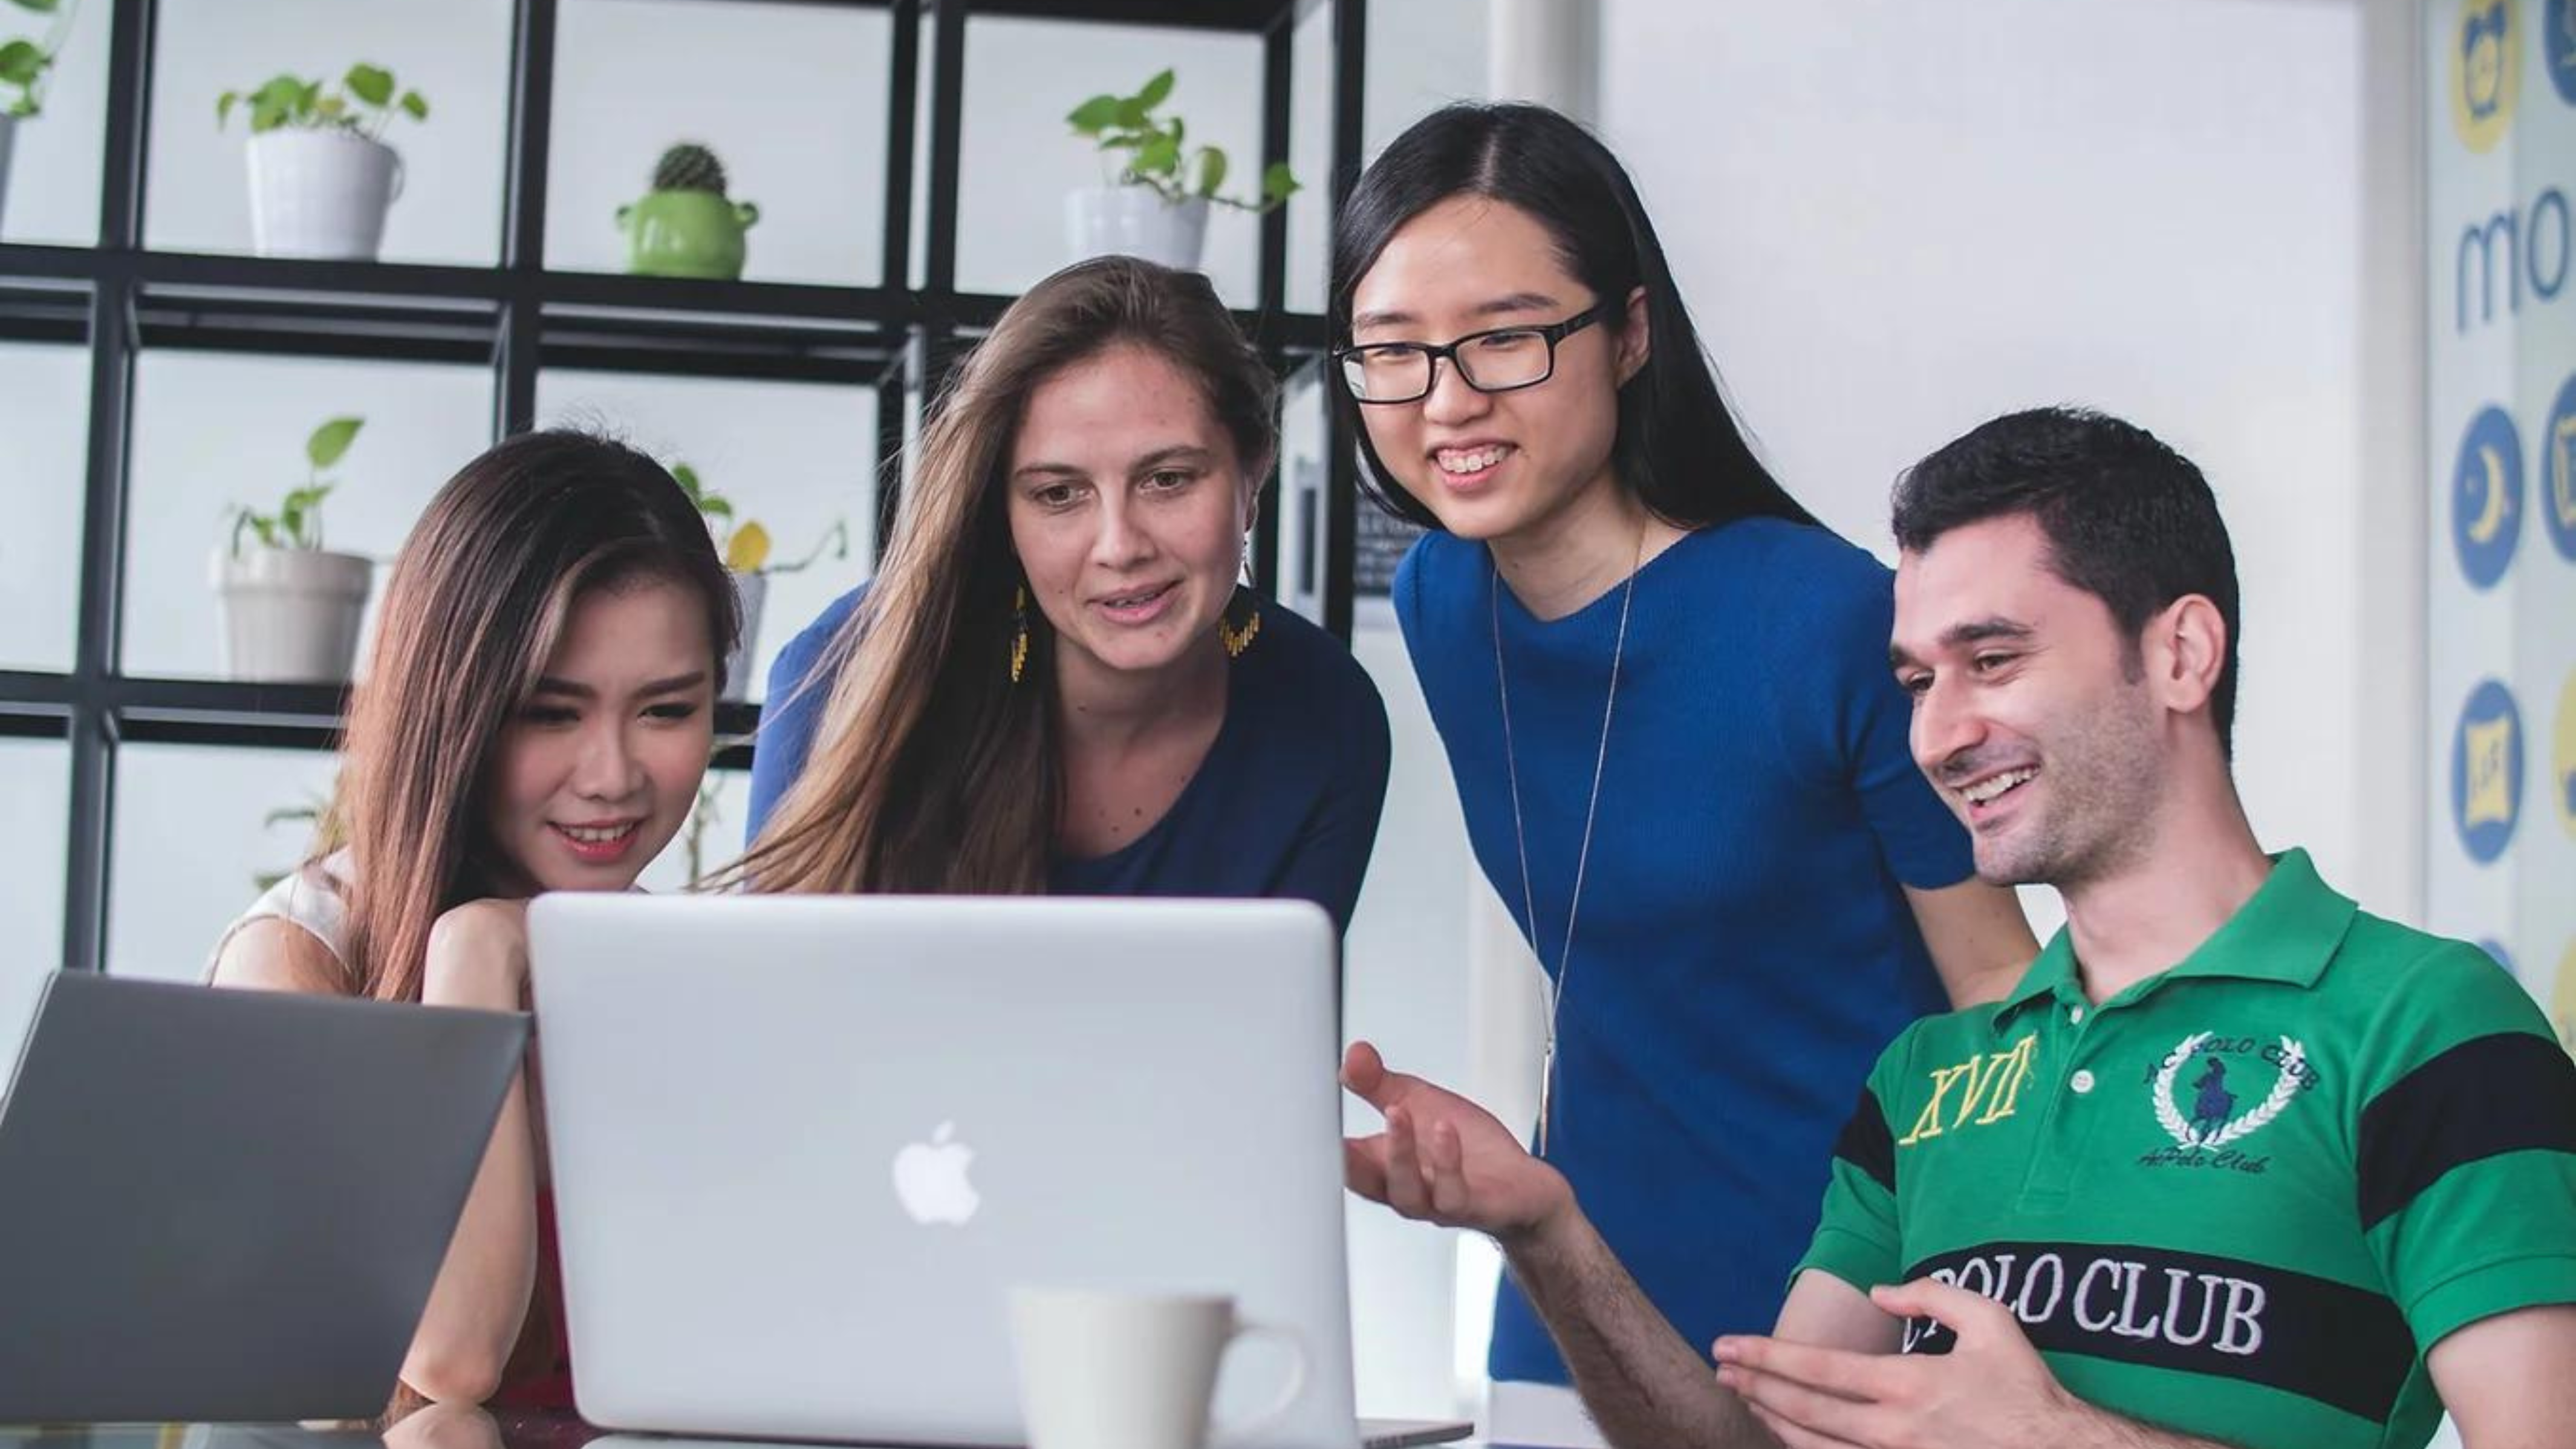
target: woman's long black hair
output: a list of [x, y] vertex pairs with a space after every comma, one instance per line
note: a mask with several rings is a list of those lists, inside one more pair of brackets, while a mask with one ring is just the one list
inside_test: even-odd
[[[1452, 196], [1475, 195], [1510, 204], [1530, 215], [1554, 237], [1564, 264], [1617, 320], [1632, 289], [1643, 287], [1651, 344], [1647, 363], [1620, 389], [1613, 461], [1618, 476], [1657, 516], [1682, 527], [1698, 527], [1758, 514], [1815, 523], [1755, 456], [1729, 410], [1631, 179], [1608, 149], [1584, 128], [1558, 112], [1535, 105], [1462, 103], [1438, 110], [1410, 127], [1368, 168], [1344, 204], [1336, 231], [1328, 321], [1335, 340], [1349, 341], [1354, 290], [1396, 231], [1413, 217]], [[1360, 443], [1363, 487], [1387, 509], [1425, 528], [1440, 528], [1436, 516], [1395, 482], [1375, 452], [1348, 390], [1334, 385], [1327, 392]]]

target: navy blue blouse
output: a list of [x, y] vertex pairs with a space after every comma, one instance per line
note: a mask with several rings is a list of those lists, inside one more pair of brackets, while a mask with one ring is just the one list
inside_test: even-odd
[[[1050, 870], [1049, 891], [1064, 895], [1297, 898], [1317, 902], [1346, 930], [1373, 848], [1388, 778], [1391, 741], [1384, 706], [1371, 679], [1338, 639], [1291, 611], [1260, 599], [1261, 628], [1252, 646], [1230, 663], [1227, 709], [1220, 731], [1201, 766], [1160, 821], [1138, 838], [1104, 857], [1055, 859]], [[806, 762], [829, 691], [829, 679], [806, 683], [865, 593], [864, 585], [834, 602], [784, 649], [773, 667], [752, 775], [749, 836], [756, 835]]]

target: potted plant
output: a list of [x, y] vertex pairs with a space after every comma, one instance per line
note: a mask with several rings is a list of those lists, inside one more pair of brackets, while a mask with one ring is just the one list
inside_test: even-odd
[[324, 550], [320, 507], [337, 485], [322, 475], [340, 461], [364, 424], [360, 417], [341, 417], [322, 423], [307, 440], [308, 480], [289, 491], [273, 514], [236, 505], [229, 546], [216, 552], [211, 571], [223, 614], [227, 674], [235, 680], [345, 682], [351, 675], [371, 581], [372, 561], [363, 556]]
[[1158, 118], [1155, 113], [1172, 91], [1176, 74], [1168, 68], [1151, 78], [1135, 96], [1097, 95], [1076, 108], [1066, 117], [1075, 134], [1092, 140], [1105, 158], [1121, 158], [1114, 176], [1102, 186], [1078, 190], [1068, 195], [1066, 217], [1071, 260], [1110, 254], [1132, 255], [1180, 269], [1198, 269], [1210, 203], [1262, 214], [1281, 205], [1300, 188], [1286, 162], [1272, 164], [1263, 174], [1259, 195], [1247, 202], [1218, 194], [1229, 174], [1226, 152], [1210, 145], [1184, 150], [1185, 125], [1178, 117]]
[[616, 221], [627, 237], [630, 274], [733, 280], [740, 277], [746, 256], [746, 232], [759, 218], [757, 205], [727, 199], [727, 177], [721, 162], [710, 149], [698, 143], [682, 142], [667, 149], [657, 164], [647, 196], [616, 211]]
[[401, 157], [382, 140], [396, 113], [425, 121], [430, 105], [416, 89], [399, 92], [391, 72], [364, 62], [352, 66], [336, 89], [290, 74], [281, 74], [248, 93], [227, 90], [216, 101], [219, 129], [237, 104], [247, 104], [251, 136], [247, 150], [254, 249], [260, 255], [372, 261], [378, 255], [387, 211], [402, 189]]
[[754, 650], [770, 575], [800, 572], [816, 563], [829, 548], [835, 559], [846, 559], [848, 548], [846, 519], [836, 519], [812, 551], [791, 563], [770, 563], [771, 537], [757, 520], [738, 519], [733, 503], [724, 496], [706, 489], [692, 466], [679, 461], [670, 470], [707, 521], [726, 566], [733, 574], [740, 605], [739, 638], [727, 661], [724, 701], [742, 701], [748, 690], [747, 663]]
[[15, 36], [0, 41], [0, 208], [5, 208], [8, 177], [17, 123], [40, 115], [45, 85], [69, 27], [75, 6], [68, 0], [7, 0], [16, 10], [52, 18], [41, 40]]

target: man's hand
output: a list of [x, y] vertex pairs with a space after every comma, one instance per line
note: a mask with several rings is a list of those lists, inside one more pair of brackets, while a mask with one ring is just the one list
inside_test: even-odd
[[1720, 1383], [1743, 1399], [1788, 1449], [2064, 1449], [2087, 1442], [2083, 1427], [2097, 1416], [2060, 1385], [2008, 1309], [1977, 1294], [1930, 1279], [1873, 1291], [1875, 1306], [1895, 1317], [1932, 1317], [1956, 1333], [1955, 1350], [1944, 1356], [1900, 1356], [1857, 1353], [1748, 1336], [1720, 1338], [1714, 1347]]
[[1412, 1219], [1481, 1231], [1505, 1241], [1528, 1237], [1563, 1217], [1574, 1201], [1569, 1185], [1555, 1169], [1528, 1154], [1512, 1131], [1474, 1103], [1415, 1077], [1388, 1071], [1374, 1046], [1362, 1041], [1350, 1047], [1344, 1060], [1343, 1085], [1385, 1115], [1385, 1131], [1345, 1142], [1346, 1176], [1351, 1189]]

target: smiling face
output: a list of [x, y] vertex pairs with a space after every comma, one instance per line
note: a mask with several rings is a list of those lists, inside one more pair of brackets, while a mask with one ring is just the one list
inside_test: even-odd
[[[1611, 299], [1600, 323], [1572, 334], [1557, 344], [1553, 376], [1531, 387], [1480, 394], [1461, 380], [1453, 360], [1440, 360], [1432, 392], [1420, 401], [1358, 407], [1372, 446], [1390, 477], [1459, 537], [1482, 540], [1510, 539], [1543, 528], [1595, 488], [1609, 485], [1618, 424], [1618, 387], [1644, 363], [1646, 339], [1642, 298]], [[1553, 237], [1529, 212], [1488, 198], [1462, 194], [1430, 206], [1398, 229], [1352, 291], [1352, 345], [1392, 342], [1444, 343], [1497, 328], [1561, 323], [1602, 301], [1567, 269]]]
[[486, 808], [493, 840], [537, 890], [623, 890], [674, 837], [693, 806], [711, 749], [715, 685], [706, 607], [691, 588], [650, 577], [588, 591], [575, 601], [539, 685], [503, 733]]
[[1267, 460], [1242, 460], [1193, 376], [1156, 350], [1122, 343], [1053, 374], [1030, 392], [1008, 462], [1008, 519], [1012, 540], [1036, 605], [1056, 633], [1056, 668], [1069, 681], [1086, 675], [1148, 673], [1169, 668], [1199, 648], [1216, 649], [1212, 634], [1237, 582], [1258, 473]]
[[2016, 513], [1952, 529], [1899, 561], [1891, 663], [1914, 702], [1910, 740], [1916, 762], [1972, 833], [1977, 873], [1988, 882], [2077, 887], [2139, 859], [2150, 841], [2167, 765], [2161, 731], [2162, 711], [2145, 682], [2140, 653], [2099, 597], [2066, 583], [2050, 566], [2047, 538], [2034, 517]]

